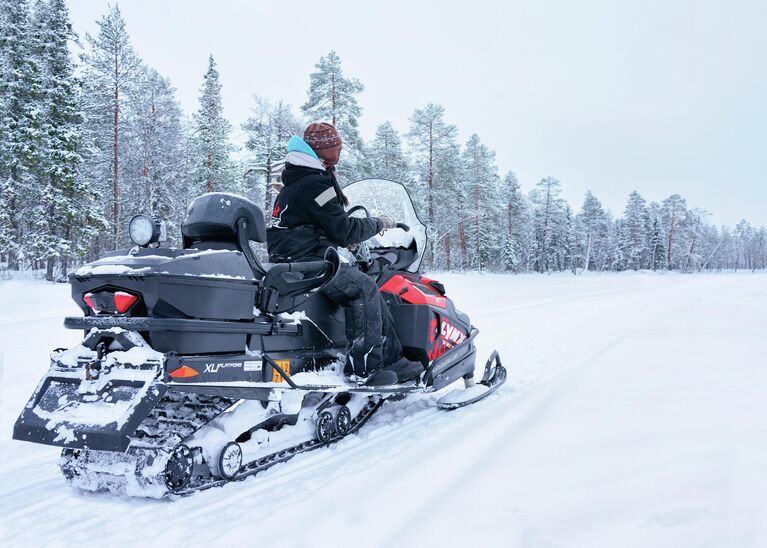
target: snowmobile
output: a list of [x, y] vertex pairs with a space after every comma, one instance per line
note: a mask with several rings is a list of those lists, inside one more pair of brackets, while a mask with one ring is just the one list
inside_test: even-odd
[[[136, 247], [109, 255], [79, 268], [70, 276], [71, 294], [84, 316], [65, 318], [64, 327], [84, 331], [84, 340], [73, 348], [53, 350], [50, 367], [14, 425], [14, 439], [63, 447], [59, 467], [71, 487], [151, 498], [185, 494], [242, 479], [303, 452], [327, 445], [355, 432], [387, 401], [439, 391], [462, 379], [465, 385], [441, 397], [436, 405], [447, 410], [471, 404], [491, 394], [506, 381], [506, 372], [496, 351], [487, 360], [482, 378], [475, 383], [475, 342], [478, 332], [467, 316], [456, 309], [441, 283], [418, 274], [426, 243], [426, 232], [404, 187], [397, 182], [370, 179], [345, 187], [352, 215], [386, 214], [402, 223], [360, 245], [354, 257], [345, 259], [332, 249], [322, 261], [264, 264], [251, 244], [265, 241], [266, 227], [261, 208], [243, 197], [222, 193], [208, 193], [192, 201], [182, 226], [183, 245], [181, 249], [162, 247], [164, 224], [142, 214], [132, 219], [128, 230]], [[343, 311], [317, 290], [337, 273], [341, 260], [349, 260], [374, 277], [392, 313], [405, 358], [422, 363], [423, 370], [416, 380], [388, 386], [368, 386], [351, 383], [341, 372], [346, 346]]]

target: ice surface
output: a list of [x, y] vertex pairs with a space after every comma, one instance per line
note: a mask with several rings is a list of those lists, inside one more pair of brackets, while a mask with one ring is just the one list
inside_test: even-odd
[[61, 317], [78, 313], [66, 285], [34, 282], [0, 282], [0, 350], [3, 354], [0, 401], [0, 546], [182, 545], [233, 546], [256, 542], [264, 546], [340, 546], [681, 547], [761, 548], [767, 545], [767, 352], [767, 276], [762, 274], [678, 275], [637, 274], [577, 276], [433, 275], [481, 330], [478, 339], [478, 374], [488, 353], [496, 347], [510, 373], [506, 385], [480, 403], [448, 413], [434, 408], [437, 395], [387, 403], [359, 433], [335, 445], [295, 459], [248, 480], [172, 502], [128, 499], [81, 493], [66, 487], [57, 470], [58, 449], [10, 440], [13, 423], [47, 367], [51, 348], [77, 345], [83, 333], [62, 329]]

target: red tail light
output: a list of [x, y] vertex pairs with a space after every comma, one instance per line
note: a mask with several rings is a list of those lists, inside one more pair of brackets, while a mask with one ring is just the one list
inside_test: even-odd
[[114, 293], [114, 301], [115, 307], [119, 313], [124, 313], [138, 300], [138, 296], [125, 292], [118, 291]]
[[83, 296], [83, 300], [91, 309], [95, 313], [122, 314], [128, 311], [140, 298], [136, 295], [123, 291], [104, 290], [93, 293], [87, 293]]
[[169, 376], [175, 378], [190, 378], [199, 375], [199, 372], [192, 368], [184, 365], [170, 372]]

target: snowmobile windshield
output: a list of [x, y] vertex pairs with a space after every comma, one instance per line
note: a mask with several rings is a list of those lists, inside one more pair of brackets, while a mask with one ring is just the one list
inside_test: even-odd
[[412, 201], [406, 189], [402, 184], [392, 181], [381, 179], [368, 179], [355, 182], [347, 186], [343, 190], [350, 203], [349, 210], [357, 205], [365, 206], [372, 217], [387, 215], [396, 222], [403, 223], [409, 227], [407, 231], [400, 228], [391, 229], [375, 236], [368, 241], [371, 248], [399, 248], [410, 249], [415, 246], [416, 258], [406, 269], [411, 272], [418, 272], [427, 242], [426, 227], [422, 224], [417, 215]]

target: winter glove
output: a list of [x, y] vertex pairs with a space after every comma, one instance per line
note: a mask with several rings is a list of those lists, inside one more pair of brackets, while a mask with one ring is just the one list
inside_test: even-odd
[[381, 232], [391, 229], [396, 228], [396, 222], [390, 217], [386, 215], [383, 215], [378, 217], [379, 224], [381, 228], [380, 229]]

